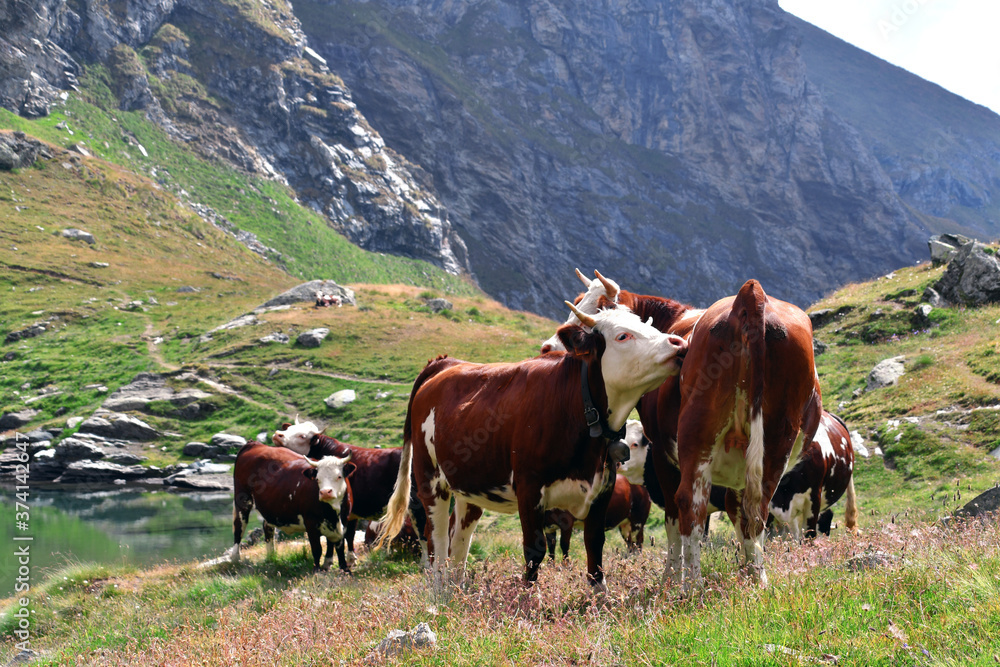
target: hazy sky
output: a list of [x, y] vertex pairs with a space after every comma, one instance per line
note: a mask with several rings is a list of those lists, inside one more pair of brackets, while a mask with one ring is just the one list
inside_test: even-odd
[[904, 68], [957, 94], [1000, 113], [1000, 0], [778, 0], [783, 9], [885, 60]]

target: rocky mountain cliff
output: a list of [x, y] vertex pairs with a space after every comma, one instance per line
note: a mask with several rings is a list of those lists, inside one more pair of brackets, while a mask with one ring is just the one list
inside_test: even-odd
[[929, 232], [997, 228], [968, 206], [976, 223], [937, 218], [957, 210], [918, 205], [933, 198], [947, 177], [907, 178], [866, 128], [859, 132], [843, 109], [827, 98], [845, 93], [818, 85], [800, 50], [802, 29], [771, 0], [673, 0], [642, 4], [613, 0], [598, 7], [564, 0], [518, 2], [453, 0], [304, 0], [291, 5], [281, 0], [2, 0], [0, 18], [0, 104], [25, 116], [44, 114], [52, 102], [85, 79], [105, 84], [121, 108], [142, 110], [175, 138], [248, 171], [284, 181], [350, 239], [369, 249], [429, 259], [453, 272], [471, 271], [485, 290], [511, 306], [560, 315], [562, 299], [578, 289], [572, 268], [599, 268], [631, 288], [704, 304], [735, 291], [748, 276], [760, 279], [771, 294], [805, 305], [838, 284], [881, 273], [925, 257]]
[[789, 21], [802, 36], [801, 52], [811, 81], [819, 87], [830, 108], [855, 127], [892, 181], [897, 192], [907, 204], [927, 214], [955, 221], [955, 230], [986, 239], [994, 238], [1000, 231], [1000, 116], [986, 108], [975, 104], [853, 46], [806, 22], [789, 16]]
[[660, 3], [606, 2], [599, 7], [567, 0], [448, 2], [381, 0], [361, 3], [306, 0], [295, 5], [311, 43], [346, 80], [364, 112], [412, 158], [433, 174], [434, 184], [470, 250], [470, 261], [484, 288], [510, 304], [553, 314], [576, 287], [571, 268], [597, 266], [633, 288], [705, 304], [734, 291], [747, 277], [758, 277], [771, 293], [804, 305], [839, 283], [889, 270], [925, 255], [926, 222], [905, 208], [879, 163], [855, 130], [830, 109], [810, 79], [799, 52], [799, 36], [775, 2], [673, 0]]
[[464, 243], [452, 230], [446, 210], [421, 181], [420, 170], [390, 148], [358, 111], [346, 86], [307, 45], [307, 40], [288, 3], [244, 0], [129, 0], [111, 3], [101, 0], [4, 0], [0, 6], [0, 105], [26, 116], [45, 115], [59, 96], [76, 87], [82, 69], [108, 86], [121, 110], [141, 110], [177, 140], [195, 145], [203, 154], [225, 160], [245, 170], [289, 183], [305, 204], [323, 213], [331, 224], [363, 248], [430, 260], [453, 273], [469, 272]]

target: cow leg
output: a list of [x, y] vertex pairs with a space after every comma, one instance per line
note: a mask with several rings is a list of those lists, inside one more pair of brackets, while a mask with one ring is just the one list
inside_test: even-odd
[[306, 533], [310, 544], [314, 565], [313, 571], [317, 572], [321, 570], [320, 560], [323, 553], [321, 538], [321, 534], [317, 525], [306, 523]]
[[[332, 543], [336, 551], [338, 559], [338, 566], [341, 571], [349, 574], [351, 564], [345, 556], [345, 546], [346, 537]], [[331, 540], [327, 537], [327, 549], [326, 562], [323, 569], [329, 569], [332, 563], [330, 552], [331, 546]]]
[[661, 583], [666, 584], [677, 585], [681, 584], [681, 572], [682, 568], [681, 553], [681, 539], [678, 518], [665, 513], [665, 521], [664, 525], [667, 545], [665, 569], [662, 576]]
[[556, 533], [558, 529], [557, 525], [553, 524], [546, 525], [544, 530], [548, 554], [550, 560], [554, 561], [555, 557], [556, 539]]
[[420, 547], [421, 553], [421, 562], [422, 568], [426, 570], [430, 567], [430, 561], [428, 547], [428, 537], [426, 532], [426, 511], [424, 506], [417, 494], [417, 484], [413, 482], [409, 507], [410, 519]]
[[275, 530], [274, 526], [265, 521], [263, 523], [263, 531], [266, 547], [266, 558], [271, 560], [275, 555], [275, 551], [274, 534]]
[[666, 534], [666, 559], [664, 571], [662, 577], [662, 583], [681, 584], [681, 539], [679, 529], [679, 513], [675, 500], [675, 496], [680, 484], [680, 472], [678, 468], [671, 464], [663, 454], [653, 450], [653, 444], [649, 453], [653, 455], [655, 473], [662, 492], [665, 517], [664, 527]]
[[606, 537], [605, 526], [607, 509], [612, 497], [613, 489], [613, 484], [595, 498], [584, 521], [584, 543], [587, 556], [587, 578], [592, 587], [592, 591], [596, 593], [607, 593], [608, 589], [605, 581], [603, 567], [603, 549]]
[[[681, 580], [683, 593], [689, 593], [703, 584], [701, 571], [700, 556], [701, 544], [711, 490], [711, 458], [683, 462], [681, 473], [681, 482], [675, 497], [679, 515], [678, 529], [680, 534], [681, 550]], [[702, 441], [694, 438], [695, 442]]]
[[643, 547], [644, 539], [644, 523], [632, 523], [633, 547], [635, 551], [641, 552]]
[[233, 531], [234, 543], [230, 553], [231, 562], [238, 562], [240, 559], [240, 545], [244, 531], [248, 523], [253, 504], [253, 500], [251, 494], [241, 493], [236, 493], [234, 499], [233, 522]]
[[426, 528], [432, 564], [432, 573], [435, 589], [440, 591], [443, 585], [443, 578], [446, 567], [449, 551], [449, 523], [451, 492], [449, 488], [442, 482], [436, 485], [432, 498], [425, 500], [426, 514]]
[[[358, 518], [355, 517], [344, 523], [345, 530], [343, 539], [346, 544], [347, 552], [346, 557], [348, 566], [353, 566], [357, 560], [354, 550], [354, 543], [355, 535], [358, 524]], [[338, 560], [340, 557], [340, 553], [344, 550], [341, 547], [338, 551]], [[345, 569], [342, 564], [340, 569]], [[327, 557], [329, 558], [329, 552]]]
[[569, 557], [569, 552], [573, 528], [574, 528], [575, 518], [569, 512], [562, 514], [561, 522], [559, 526], [560, 538], [560, 549], [563, 557], [563, 561], [568, 561]]
[[519, 514], [521, 522], [523, 548], [526, 567], [524, 581], [527, 586], [532, 586], [537, 579], [538, 569], [546, 554], [546, 542], [544, 532], [544, 513], [540, 506], [541, 495], [538, 487], [518, 487], [517, 493]]
[[833, 509], [826, 509], [820, 516], [818, 522], [818, 531], [830, 537], [833, 517]]
[[822, 490], [818, 483], [815, 489], [811, 491], [809, 514], [807, 518], [807, 527], [805, 533], [806, 539], [815, 539], [817, 536], [817, 528], [822, 505]]
[[481, 507], [471, 504], [456, 495], [455, 508], [455, 523], [451, 538], [450, 555], [453, 580], [457, 583], [461, 583], [464, 577], [467, 560], [473, 534], [477, 524], [484, 511]]

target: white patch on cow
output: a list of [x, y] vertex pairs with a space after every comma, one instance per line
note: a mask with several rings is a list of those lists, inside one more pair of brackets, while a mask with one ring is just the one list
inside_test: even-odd
[[666, 517], [664, 526], [667, 537], [667, 546], [665, 567], [662, 579], [664, 583], [680, 584], [681, 580], [682, 564], [681, 553], [681, 536], [677, 519]]
[[433, 466], [437, 466], [436, 452], [434, 443], [435, 431], [435, 408], [431, 408], [430, 412], [421, 427], [424, 438], [425, 447], [431, 462]]
[[627, 420], [626, 425], [626, 435], [624, 441], [629, 447], [630, 458], [619, 467], [618, 473], [626, 477], [630, 483], [641, 485], [644, 481], [644, 472], [648, 446], [643, 444], [643, 431], [641, 423], [637, 420]]
[[764, 441], [764, 429], [762, 412], [759, 412], [751, 417], [750, 436], [746, 454], [746, 472], [748, 492], [753, 499], [760, 499], [762, 492], [761, 488], [763, 473]]
[[807, 488], [804, 492], [794, 494], [790, 500], [787, 508], [782, 508], [772, 504], [769, 509], [777, 522], [787, 527], [795, 540], [801, 540], [809, 518], [813, 515], [811, 498], [812, 490]]
[[712, 476], [711, 475], [711, 462], [705, 461], [697, 466], [693, 483], [693, 495], [692, 502], [693, 508], [696, 518], [702, 511], [706, 511], [709, 503]]
[[319, 488], [321, 501], [329, 503], [333, 508], [339, 512], [347, 492], [347, 480], [344, 474], [344, 467], [349, 460], [350, 456], [342, 458], [333, 456], [326, 456], [312, 464], [316, 469], [316, 482]]
[[829, 437], [830, 430], [833, 426], [832, 421], [825, 415], [824, 415], [814, 437], [814, 441], [819, 444], [823, 458], [828, 460], [831, 459], [836, 460], [836, 452], [832, 443]]
[[516, 513], [518, 511], [516, 495], [511, 484], [489, 490], [489, 496], [483, 494], [471, 493], [465, 493], [458, 490], [454, 491], [456, 496], [460, 496], [465, 499], [468, 503], [493, 511], [506, 514]]
[[455, 511], [455, 527], [450, 546], [451, 562], [452, 569], [456, 572], [459, 582], [463, 577], [473, 534], [478, 523], [478, 519], [467, 526], [462, 525], [467, 512], [469, 503], [456, 494]]
[[568, 511], [577, 519], [585, 519], [589, 513], [589, 509], [597, 495], [602, 491], [605, 477], [605, 472], [603, 468], [595, 474], [594, 478], [590, 483], [584, 480], [574, 479], [559, 480], [549, 485], [542, 487], [539, 505], [540, 509], [563, 509]]

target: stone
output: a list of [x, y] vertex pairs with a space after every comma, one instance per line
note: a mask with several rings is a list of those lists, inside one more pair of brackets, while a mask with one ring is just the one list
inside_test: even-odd
[[89, 267], [96, 268], [107, 268], [111, 265], [106, 262], [93, 261], [89, 263]]
[[67, 437], [60, 442], [54, 449], [56, 457], [65, 462], [87, 459], [92, 460], [96, 460], [104, 458], [106, 454], [102, 448], [90, 442], [77, 438], [71, 437]]
[[436, 644], [436, 635], [425, 622], [421, 622], [412, 630], [408, 632], [400, 629], [395, 629], [389, 632], [386, 638], [375, 647], [370, 655], [370, 659], [397, 657], [403, 653], [414, 649], [433, 648]]
[[142, 410], [150, 402], [149, 399], [135, 396], [130, 397], [109, 398], [101, 405], [104, 409], [117, 412], [126, 411], [135, 411]]
[[5, 338], [5, 343], [10, 343], [29, 338], [36, 337], [44, 333], [47, 329], [47, 323], [35, 323], [31, 326], [21, 330], [9, 332]]
[[956, 234], [943, 234], [932, 236], [928, 241], [930, 255], [933, 265], [937, 266], [949, 262], [957, 253], [960, 248], [972, 240], [967, 237]]
[[207, 332], [209, 334], [221, 331], [234, 329], [249, 326], [254, 326], [260, 324], [260, 322], [255, 314], [246, 314], [236, 318]]
[[95, 434], [103, 437], [131, 441], [148, 441], [160, 439], [161, 435], [158, 431], [138, 418], [119, 413], [100, 412], [80, 424], [79, 432]]
[[127, 452], [119, 452], [106, 456], [104, 460], [119, 465], [126, 466], [130, 466], [139, 464], [143, 461], [148, 460], [148, 457], [141, 456]]
[[94, 236], [90, 233], [86, 231], [74, 228], [68, 228], [63, 230], [62, 235], [65, 238], [72, 240], [77, 240], [85, 242], [92, 245], [96, 242]]
[[15, 412], [6, 413], [0, 416], [0, 431], [5, 431], [9, 430], [20, 429], [29, 423], [39, 414], [40, 411], [28, 408]]
[[273, 333], [263, 337], [259, 339], [261, 343], [267, 343], [274, 342], [282, 344], [287, 344], [290, 342], [290, 338], [287, 334], [279, 333]]
[[201, 291], [196, 288], [191, 286], [182, 286], [175, 291], [178, 293], [195, 293]]
[[1000, 510], [1000, 485], [981, 493], [956, 512], [956, 515], [963, 516], [973, 517]]
[[869, 458], [871, 454], [865, 444], [865, 440], [859, 431], [851, 431], [850, 434], [853, 451], [864, 458]]
[[320, 346], [325, 338], [329, 333], [329, 329], [325, 328], [317, 328], [301, 333], [297, 338], [297, 343], [303, 347], [308, 348], [315, 348]]
[[169, 477], [164, 480], [164, 484], [178, 488], [182, 488], [203, 491], [231, 491], [233, 487], [232, 484], [232, 476], [218, 475], [211, 478], [199, 478], [195, 476]]
[[335, 409], [339, 409], [355, 401], [357, 397], [355, 391], [351, 389], [347, 389], [333, 393], [323, 401], [329, 407]]
[[975, 242], [971, 242], [961, 247], [949, 263], [946, 271], [934, 288], [939, 292], [942, 298], [951, 303], [975, 306], [1000, 302], [1000, 261], [995, 248]]
[[450, 310], [453, 308], [453, 304], [445, 299], [441, 298], [434, 298], [426, 300], [426, 304], [435, 314], [443, 310]]
[[97, 483], [104, 484], [111, 483], [116, 479], [134, 480], [146, 477], [146, 469], [139, 465], [129, 466], [124, 466], [104, 461], [95, 461], [84, 459], [70, 463], [55, 482], [65, 484], [74, 484]]
[[195, 441], [187, 443], [183, 448], [182, 453], [184, 456], [197, 457], [212, 457], [218, 452], [219, 448], [205, 443]]
[[891, 386], [897, 384], [899, 379], [905, 372], [904, 364], [905, 356], [897, 356], [879, 362], [870, 372], [867, 378], [867, 383], [866, 390], [871, 391], [875, 389]]
[[928, 286], [924, 291], [921, 297], [921, 301], [926, 303], [935, 308], [944, 308], [949, 305], [933, 287]]
[[54, 438], [53, 433], [47, 430], [36, 429], [28, 432], [23, 436], [27, 438], [28, 442], [34, 443], [42, 441], [50, 441]]
[[861, 554], [850, 559], [845, 563], [845, 567], [848, 571], [855, 572], [859, 572], [866, 571], [894, 564], [900, 560], [898, 556], [879, 551], [873, 551]]
[[212, 436], [210, 440], [211, 445], [221, 450], [227, 450], [235, 448], [240, 448], [248, 442], [244, 437], [223, 433], [219, 433]]
[[77, 427], [81, 423], [85, 420], [85, 417], [75, 416], [67, 419], [66, 424], [66, 429], [73, 429]]
[[349, 288], [340, 285], [330, 280], [314, 280], [299, 285], [269, 300], [260, 306], [256, 310], [301, 303], [315, 303], [317, 292], [328, 295], [340, 297], [344, 305], [356, 305], [355, 293]]
[[921, 329], [926, 329], [932, 326], [933, 322], [929, 317], [930, 314], [935, 308], [929, 304], [924, 303], [917, 306], [913, 314], [913, 321], [916, 326]]
[[30, 468], [30, 476], [32, 480], [45, 481], [55, 479], [61, 474], [67, 463], [57, 457], [55, 449], [46, 449], [36, 453], [31, 461]]
[[829, 345], [815, 338], [813, 338], [813, 348], [814, 356], [820, 355], [827, 351]]

